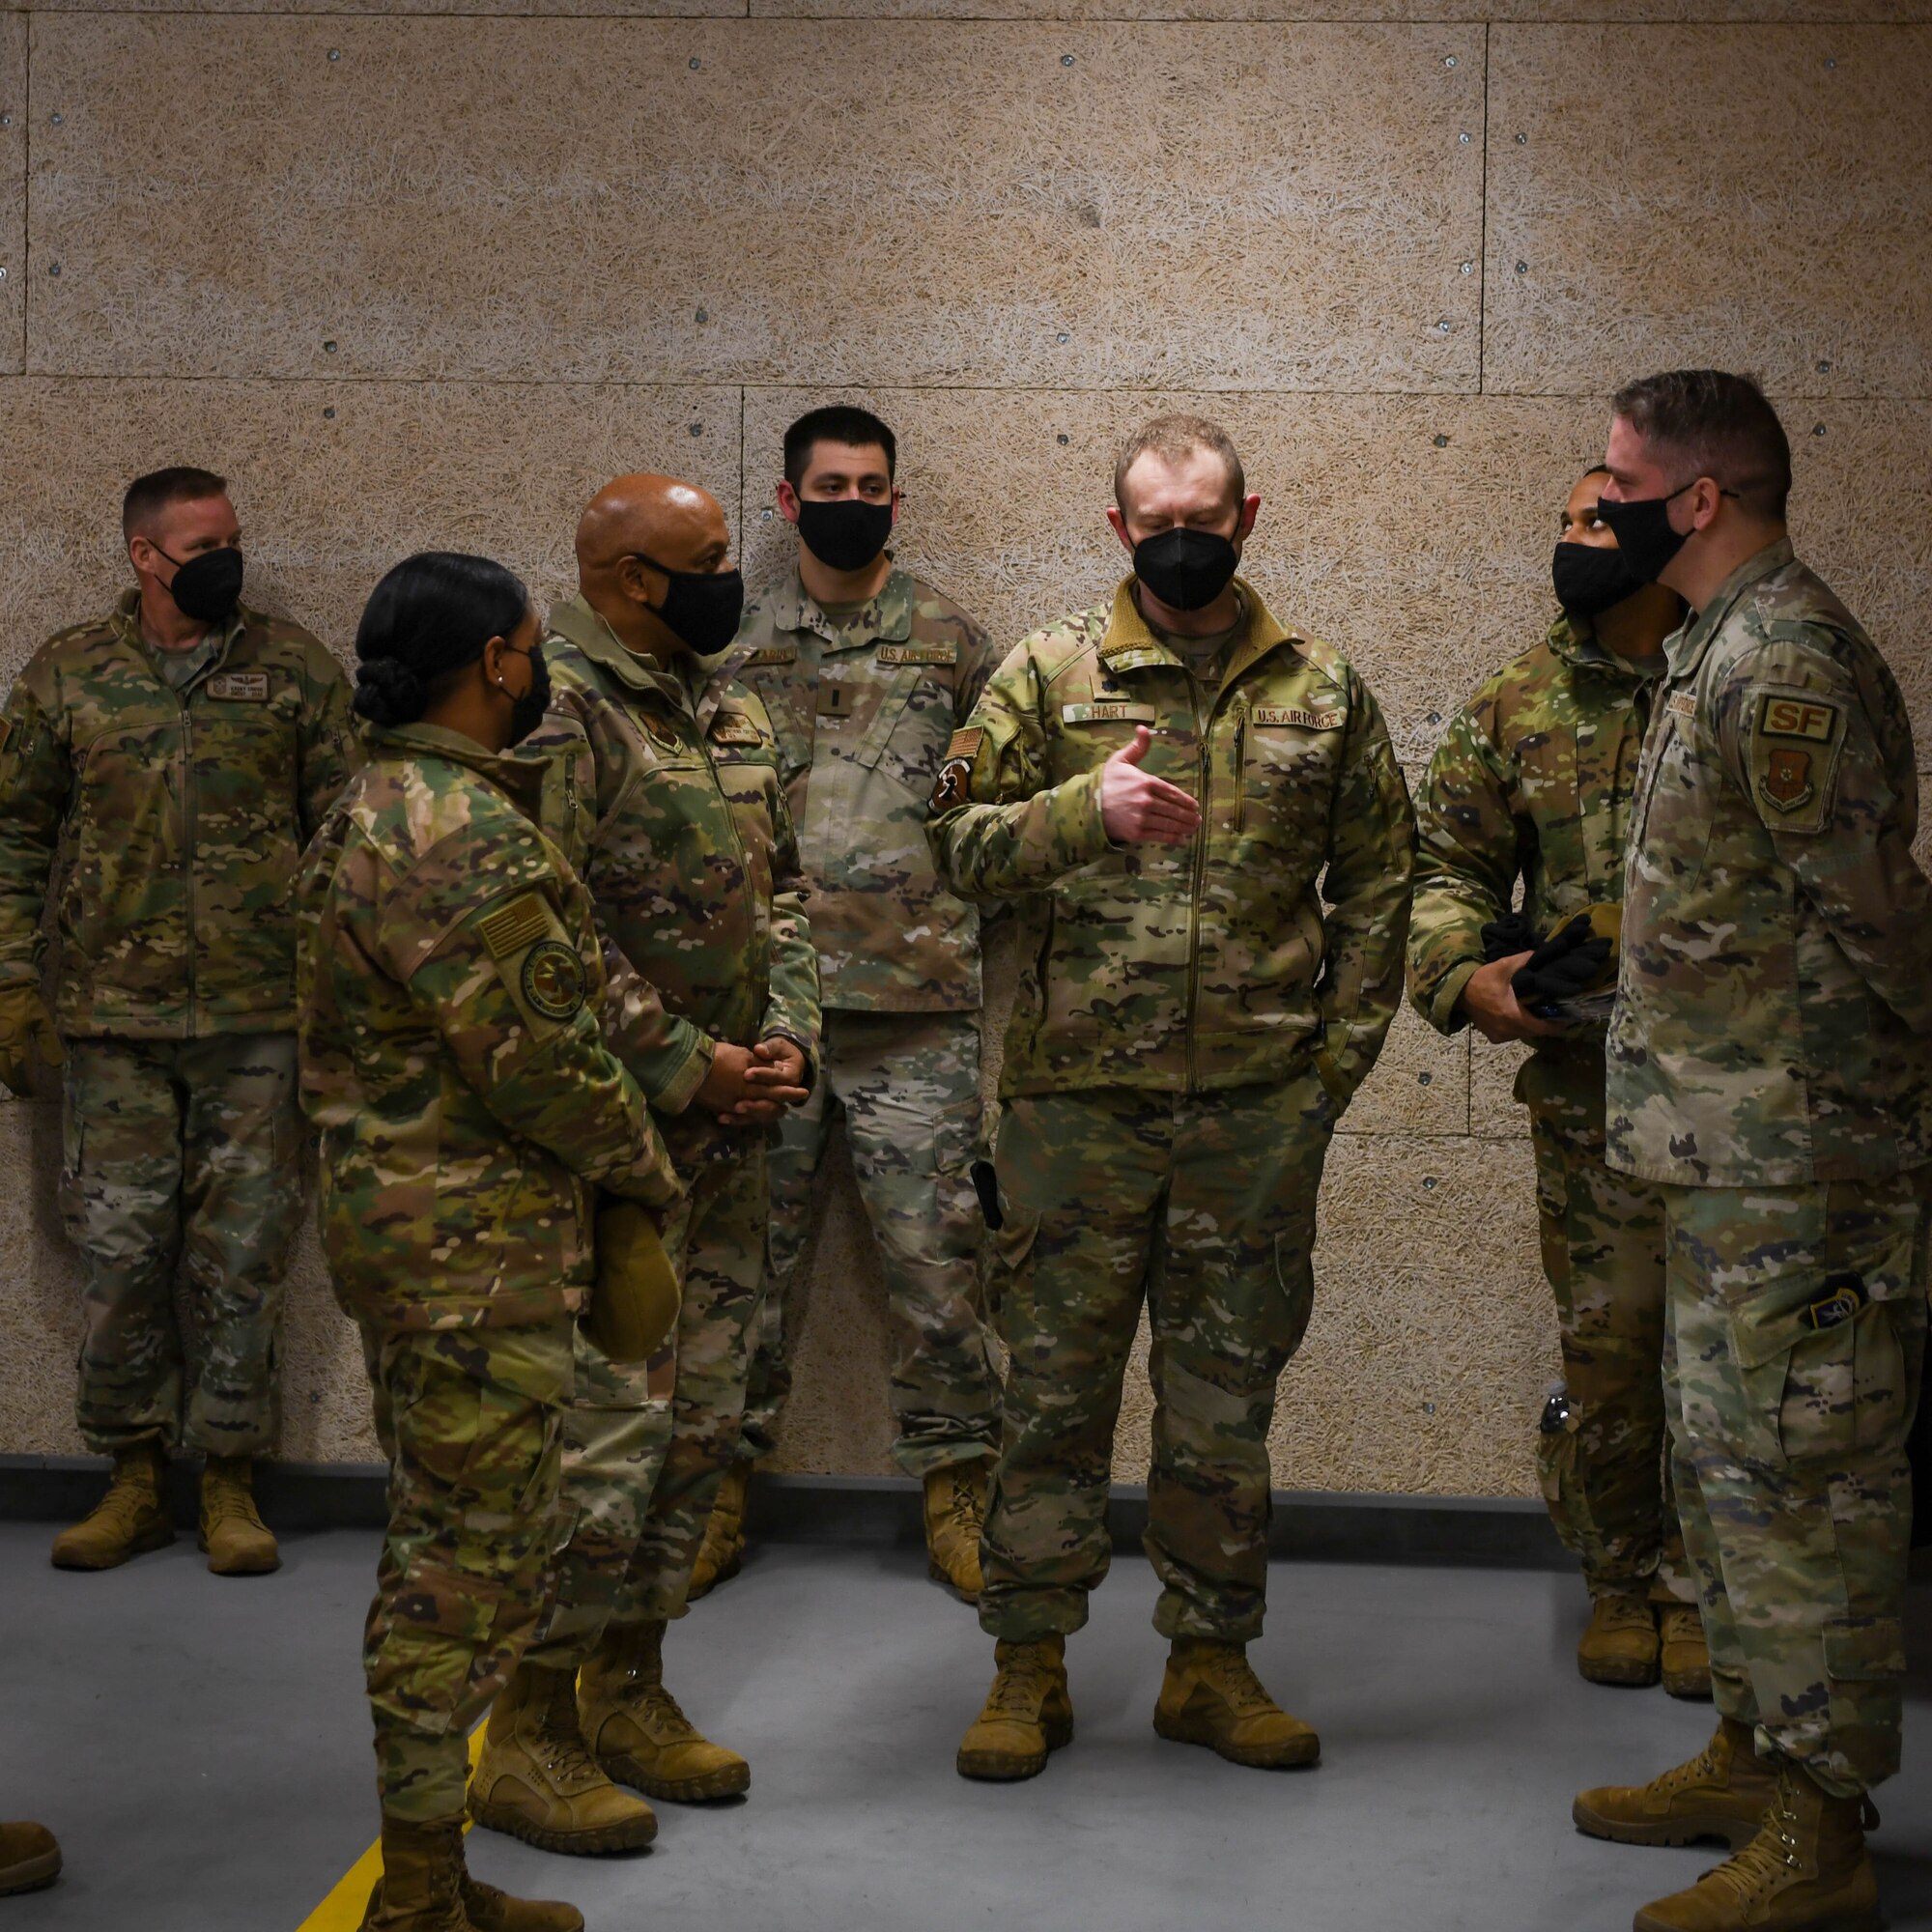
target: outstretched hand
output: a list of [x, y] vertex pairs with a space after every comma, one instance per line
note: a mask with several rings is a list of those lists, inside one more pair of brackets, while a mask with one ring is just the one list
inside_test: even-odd
[[1102, 769], [1100, 799], [1103, 827], [1109, 839], [1116, 844], [1188, 844], [1200, 824], [1200, 808], [1191, 793], [1139, 769], [1151, 744], [1151, 732], [1145, 725], [1137, 726], [1133, 740], [1108, 758]]

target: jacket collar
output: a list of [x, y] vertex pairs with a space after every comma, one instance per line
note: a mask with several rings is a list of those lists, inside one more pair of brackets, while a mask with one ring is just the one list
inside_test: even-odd
[[679, 707], [689, 709], [690, 699], [685, 683], [677, 669], [661, 667], [657, 660], [631, 651], [618, 639], [604, 617], [580, 595], [551, 608], [547, 626], [630, 690], [655, 695]]
[[1665, 642], [1672, 680], [1681, 680], [1693, 674], [1716, 634], [1737, 603], [1757, 582], [1794, 561], [1794, 548], [1788, 536], [1770, 545], [1743, 562], [1720, 584], [1704, 609]]
[[[1130, 574], [1117, 588], [1098, 654], [1110, 671], [1118, 672], [1158, 666], [1185, 668], [1181, 659], [1154, 635], [1144, 619], [1133, 593], [1137, 579]], [[1223, 674], [1223, 689], [1283, 642], [1306, 641], [1300, 633], [1286, 629], [1277, 622], [1251, 584], [1238, 576], [1234, 581], [1248, 615], [1245, 634]]]
[[1637, 689], [1648, 681], [1651, 675], [1600, 642], [1589, 620], [1560, 611], [1546, 638], [1549, 647], [1559, 660], [1574, 670], [1584, 670]]
[[795, 568], [789, 582], [775, 593], [771, 607], [774, 627], [783, 632], [815, 634], [836, 649], [882, 641], [902, 642], [910, 637], [915, 594], [914, 582], [909, 573], [895, 567], [877, 594], [865, 606], [844, 620], [834, 620], [806, 591]]
[[417, 721], [405, 725], [373, 728], [368, 735], [372, 758], [422, 758], [457, 764], [479, 775], [503, 792], [533, 821], [539, 818], [543, 780], [548, 761], [519, 754], [516, 748], [495, 753], [465, 734]]
[[[153, 663], [162, 655], [147, 642], [141, 632], [138, 615], [140, 593], [137, 587], [123, 592], [117, 600], [109, 618], [109, 629], [119, 641], [140, 653], [146, 661]], [[237, 639], [251, 625], [267, 622], [262, 614], [239, 603], [227, 623], [217, 631], [212, 628], [202, 641], [213, 639], [216, 648], [200, 676], [220, 668]], [[190, 686], [199, 681], [198, 677], [189, 681]]]

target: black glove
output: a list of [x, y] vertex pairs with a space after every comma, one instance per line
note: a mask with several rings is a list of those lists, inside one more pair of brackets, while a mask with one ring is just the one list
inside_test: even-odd
[[1611, 940], [1595, 933], [1588, 916], [1578, 915], [1537, 947], [1530, 959], [1512, 977], [1512, 987], [1520, 1006], [1537, 1014], [1543, 1007], [1582, 995], [1598, 983], [1612, 953]]
[[1536, 949], [1540, 942], [1540, 936], [1524, 913], [1512, 911], [1481, 927], [1485, 964]]

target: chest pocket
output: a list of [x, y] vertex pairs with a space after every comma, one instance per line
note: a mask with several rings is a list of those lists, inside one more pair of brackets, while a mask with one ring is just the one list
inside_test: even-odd
[[1707, 759], [1696, 743], [1694, 720], [1676, 700], [1693, 701], [1690, 693], [1672, 693], [1657, 714], [1645, 751], [1643, 774], [1629, 843], [1630, 879], [1634, 884], [1642, 869], [1667, 873], [1677, 890], [1690, 890], [1699, 882], [1715, 821], [1715, 756]]
[[1578, 773], [1578, 748], [1575, 732], [1568, 725], [1557, 725], [1520, 738], [1516, 747], [1518, 789], [1514, 803], [1520, 825], [1526, 823], [1530, 833], [1523, 845], [1531, 882], [1531, 913], [1547, 922], [1556, 914], [1558, 897], [1566, 908], [1601, 896], [1591, 871]]
[[1324, 861], [1347, 718], [1338, 696], [1289, 703], [1252, 702], [1236, 722], [1241, 786], [1239, 823], [1241, 856], [1315, 872]]
[[928, 793], [954, 723], [952, 685], [943, 680], [944, 667], [900, 666], [880, 694], [877, 708], [854, 752], [855, 761], [866, 770], [879, 772], [923, 802]]
[[705, 740], [720, 787], [729, 805], [747, 847], [748, 861], [769, 880], [769, 856], [776, 839], [777, 799], [781, 784], [778, 747], [748, 713], [721, 707], [710, 722]]

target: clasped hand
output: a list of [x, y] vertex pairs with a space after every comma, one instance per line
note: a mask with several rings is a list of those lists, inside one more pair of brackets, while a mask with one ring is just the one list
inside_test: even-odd
[[802, 1104], [810, 1094], [805, 1082], [805, 1055], [790, 1039], [773, 1036], [750, 1049], [727, 1042], [716, 1043], [711, 1066], [695, 1096], [696, 1103], [711, 1111], [723, 1125], [737, 1127], [766, 1123], [778, 1120], [786, 1108]]

